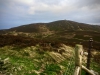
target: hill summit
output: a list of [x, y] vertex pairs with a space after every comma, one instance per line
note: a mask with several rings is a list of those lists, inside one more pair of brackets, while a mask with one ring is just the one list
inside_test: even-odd
[[[92, 25], [81, 23], [76, 22], [67, 20], [60, 20], [56, 21], [47, 23], [35, 23], [24, 25], [20, 25], [22, 26], [14, 27], [3, 31], [7, 32], [10, 31], [22, 32], [26, 32], [30, 33], [35, 32], [40, 32], [55, 31], [100, 31], [100, 26], [94, 25]], [[1, 31], [2, 33], [2, 30]]]

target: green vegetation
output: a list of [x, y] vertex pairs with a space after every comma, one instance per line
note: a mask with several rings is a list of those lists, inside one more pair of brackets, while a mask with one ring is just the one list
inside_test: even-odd
[[[0, 71], [5, 74], [8, 75], [12, 74], [13, 75], [72, 75], [74, 71], [75, 67], [74, 62], [74, 50], [75, 49], [71, 48], [75, 46], [75, 44], [81, 44], [86, 49], [88, 49], [88, 42], [90, 38], [93, 38], [94, 42], [93, 43], [93, 50], [98, 52], [92, 55], [93, 59], [91, 64], [91, 68], [99, 73], [100, 73], [100, 69], [99, 65], [100, 61], [100, 38], [100, 26], [91, 26], [87, 24], [79, 23], [71, 21], [63, 20], [60, 21], [57, 21], [49, 23], [43, 23], [31, 24], [17, 27], [2, 31], [1, 29], [0, 32]], [[83, 70], [82, 74], [84, 75], [85, 73]], [[85, 62], [84, 64], [86, 65]], [[66, 45], [68, 46], [65, 46]], [[70, 46], [72, 47], [69, 47]]]
[[[61, 54], [57, 53], [53, 53], [48, 51], [43, 52], [42, 50], [42, 53], [38, 51], [41, 51], [41, 47], [39, 45], [35, 45], [37, 46], [33, 46], [24, 48], [18, 48], [10, 46], [1, 47], [0, 50], [0, 67], [1, 65], [0, 70], [1, 72], [7, 75], [11, 74], [16, 75], [39, 75], [37, 74], [44, 75], [61, 75], [65, 73], [66, 69], [66, 67], [68, 67], [71, 65], [69, 64], [71, 61], [68, 62], [66, 57], [66, 62], [64, 58], [64, 60], [60, 59], [65, 57], [61, 56]], [[61, 63], [56, 62], [59, 60]], [[57, 60], [55, 59], [56, 57], [57, 59]], [[65, 63], [66, 65], [66, 66], [64, 65]], [[55, 55], [57, 54], [57, 56]], [[58, 57], [59, 55], [59, 59]], [[1, 63], [2, 62], [4, 63]]]
[[[70, 52], [65, 52], [67, 53], [61, 55], [61, 54], [53, 52], [50, 51], [50, 53], [47, 49], [47, 51], [42, 51], [42, 53], [40, 52], [41, 50], [41, 46], [37, 45], [35, 46], [34, 46], [23, 48], [18, 48], [10, 46], [1, 47], [0, 50], [0, 71], [5, 74], [7, 75], [11, 74], [16, 75], [39, 75], [37, 74], [42, 75], [72, 75], [74, 71], [75, 67], [74, 62], [75, 62], [74, 60], [73, 49], [69, 47], [66, 46], [68, 51]], [[92, 62], [91, 67], [91, 68], [99, 73], [100, 73], [99, 68], [100, 70], [100, 68], [96, 62]], [[70, 56], [69, 54], [71, 53], [72, 55]], [[84, 75], [84, 72], [82, 72], [83, 74]], [[59, 64], [58, 62], [59, 59]]]

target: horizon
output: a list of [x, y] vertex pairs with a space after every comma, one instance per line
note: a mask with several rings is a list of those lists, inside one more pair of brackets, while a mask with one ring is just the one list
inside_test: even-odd
[[[0, 30], [4, 30], [12, 28], [21, 26], [30, 24], [41, 23], [48, 23], [57, 21], [61, 21], [65, 20], [64, 18], [63, 20], [58, 20], [47, 22], [39, 22], [31, 23], [20, 25], [15, 26], [13, 27], [2, 29], [0, 29]], [[92, 25], [96, 25], [98, 24], [93, 24], [85, 23], [84, 24]], [[67, 21], [71, 21], [73, 20], [66, 20]], [[79, 22], [77, 22], [77, 23], [81, 23]], [[100, 24], [97, 25], [100, 26]], [[73, 21], [74, 22], [75, 22], [77, 21]]]
[[100, 0], [90, 0], [92, 1], [88, 0], [89, 1], [83, 0], [75, 0], [77, 1], [73, 0], [49, 0], [51, 1], [43, 0], [7, 0], [3, 1], [5, 0], [0, 0], [0, 30], [3, 29], [8, 29], [10, 28], [19, 26], [33, 23], [37, 23], [41, 22], [46, 23], [59, 20], [64, 20], [64, 19], [73, 21], [81, 23], [89, 24], [94, 25], [100, 25], [100, 7], [99, 9], [100, 5]]

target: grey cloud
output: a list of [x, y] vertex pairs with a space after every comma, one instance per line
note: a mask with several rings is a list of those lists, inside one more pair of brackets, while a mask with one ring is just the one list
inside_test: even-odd
[[[14, 23], [18, 24], [16, 25], [20, 24], [39, 22], [48, 22], [56, 20], [66, 19], [75, 21], [79, 22], [90, 23], [100, 23], [100, 0], [30, 0], [33, 1], [32, 3], [30, 2], [27, 3], [28, 0], [0, 0], [0, 24], [7, 24], [8, 22], [9, 26], [11, 23], [11, 25], [15, 25]], [[9, 22], [7, 20], [8, 18]], [[15, 22], [12, 22], [13, 21]]]
[[63, 0], [36, 0], [37, 2], [41, 2], [52, 5], [54, 4], [58, 4]]

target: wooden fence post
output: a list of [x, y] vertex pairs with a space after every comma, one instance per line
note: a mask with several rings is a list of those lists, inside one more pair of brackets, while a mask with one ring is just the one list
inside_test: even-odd
[[83, 50], [83, 46], [81, 45], [76, 44], [75, 51], [75, 70], [74, 75], [81, 75], [82, 60]]

